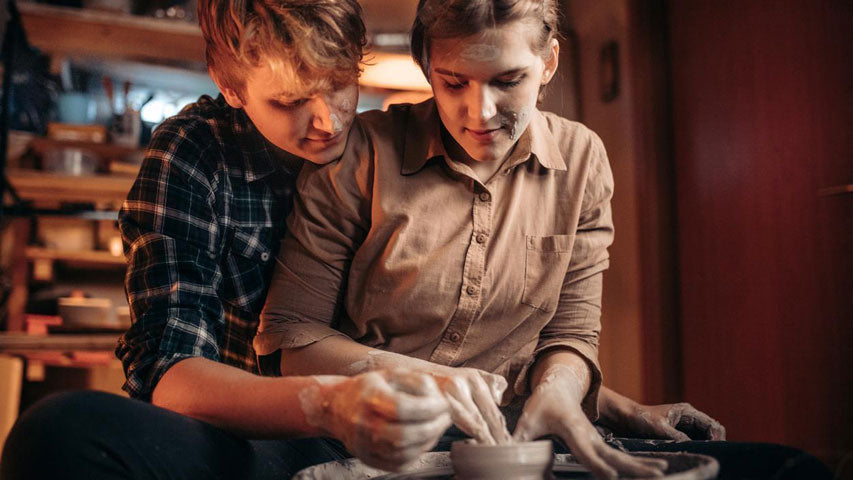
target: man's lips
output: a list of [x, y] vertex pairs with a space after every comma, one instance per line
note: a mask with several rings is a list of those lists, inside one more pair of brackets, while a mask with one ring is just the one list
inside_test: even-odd
[[343, 131], [336, 134], [330, 136], [316, 137], [305, 137], [305, 140], [311, 144], [318, 145], [329, 145], [338, 142], [343, 136], [344, 132]]
[[501, 129], [502, 128], [488, 129], [473, 129], [465, 128], [465, 131], [474, 139], [479, 142], [484, 143], [488, 143], [492, 141]]

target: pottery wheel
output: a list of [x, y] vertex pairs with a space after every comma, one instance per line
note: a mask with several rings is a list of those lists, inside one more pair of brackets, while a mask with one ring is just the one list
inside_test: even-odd
[[[369, 467], [354, 459], [326, 463], [307, 468], [294, 475], [294, 480], [362, 480], [366, 479], [383, 480], [435, 480], [454, 479], [449, 452], [432, 452], [423, 455], [409, 471], [400, 473], [390, 473]], [[669, 467], [663, 478], [669, 480], [704, 480], [716, 478], [719, 470], [719, 463], [711, 457], [680, 452], [631, 452], [632, 455], [664, 459], [668, 461]], [[556, 454], [553, 473], [555, 479], [589, 479], [593, 478], [587, 469], [576, 462], [572, 456], [567, 454]]]

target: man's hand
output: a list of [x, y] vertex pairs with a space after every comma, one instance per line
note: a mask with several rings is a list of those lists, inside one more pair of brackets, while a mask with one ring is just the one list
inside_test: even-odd
[[578, 367], [572, 365], [554, 364], [547, 369], [525, 405], [513, 437], [516, 441], [529, 441], [550, 434], [556, 435], [566, 443], [574, 456], [598, 478], [614, 478], [620, 475], [639, 477], [653, 477], [662, 476], [668, 464], [662, 460], [634, 457], [608, 446], [599, 435], [582, 410], [580, 402], [588, 387], [588, 371], [579, 371], [588, 368], [582, 364]]
[[489, 373], [478, 369], [446, 366], [389, 352], [370, 351], [365, 361], [356, 362], [356, 367], [348, 373], [400, 367], [432, 376], [450, 406], [452, 421], [457, 427], [480, 443], [487, 444], [500, 444], [507, 443], [512, 439], [506, 427], [506, 419], [497, 407], [507, 386], [507, 382], [502, 376]]
[[617, 434], [634, 437], [668, 439], [679, 441], [700, 440], [710, 440], [721, 441], [726, 439], [725, 428], [719, 422], [687, 403], [682, 403], [655, 405], [643, 405], [602, 386], [599, 402], [601, 413], [601, 423]]
[[470, 368], [437, 367], [433, 365], [432, 374], [449, 404], [453, 423], [461, 430], [479, 442], [485, 444], [508, 444], [511, 438], [507, 429], [505, 418], [497, 407], [507, 386], [506, 380], [501, 376]]
[[431, 450], [451, 423], [448, 404], [430, 376], [405, 370], [375, 371], [352, 377], [340, 377], [336, 376], [318, 377], [318, 384], [300, 393], [300, 402], [306, 420], [333, 437], [341, 440], [350, 452], [367, 464], [384, 470], [397, 471], [416, 460], [420, 454]]

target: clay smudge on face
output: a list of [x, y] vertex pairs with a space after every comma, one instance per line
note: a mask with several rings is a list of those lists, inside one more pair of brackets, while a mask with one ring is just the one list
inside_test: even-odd
[[332, 126], [332, 133], [335, 134], [339, 133], [344, 129], [344, 125], [339, 116], [335, 113], [330, 113], [330, 119]]
[[501, 110], [499, 113], [499, 118], [501, 125], [501, 127], [506, 129], [511, 140], [516, 141], [521, 135], [527, 127], [530, 117], [530, 107], [525, 107], [518, 111], [506, 110]]
[[499, 58], [501, 53], [499, 48], [493, 45], [473, 43], [465, 46], [460, 53], [460, 57], [467, 60], [479, 62], [490, 62]]

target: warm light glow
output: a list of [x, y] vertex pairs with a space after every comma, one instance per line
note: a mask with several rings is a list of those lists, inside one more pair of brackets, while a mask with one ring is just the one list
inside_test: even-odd
[[365, 67], [359, 81], [363, 86], [399, 90], [430, 91], [430, 87], [419, 67], [414, 62], [410, 56], [405, 54], [375, 52], [367, 59], [368, 63]]

